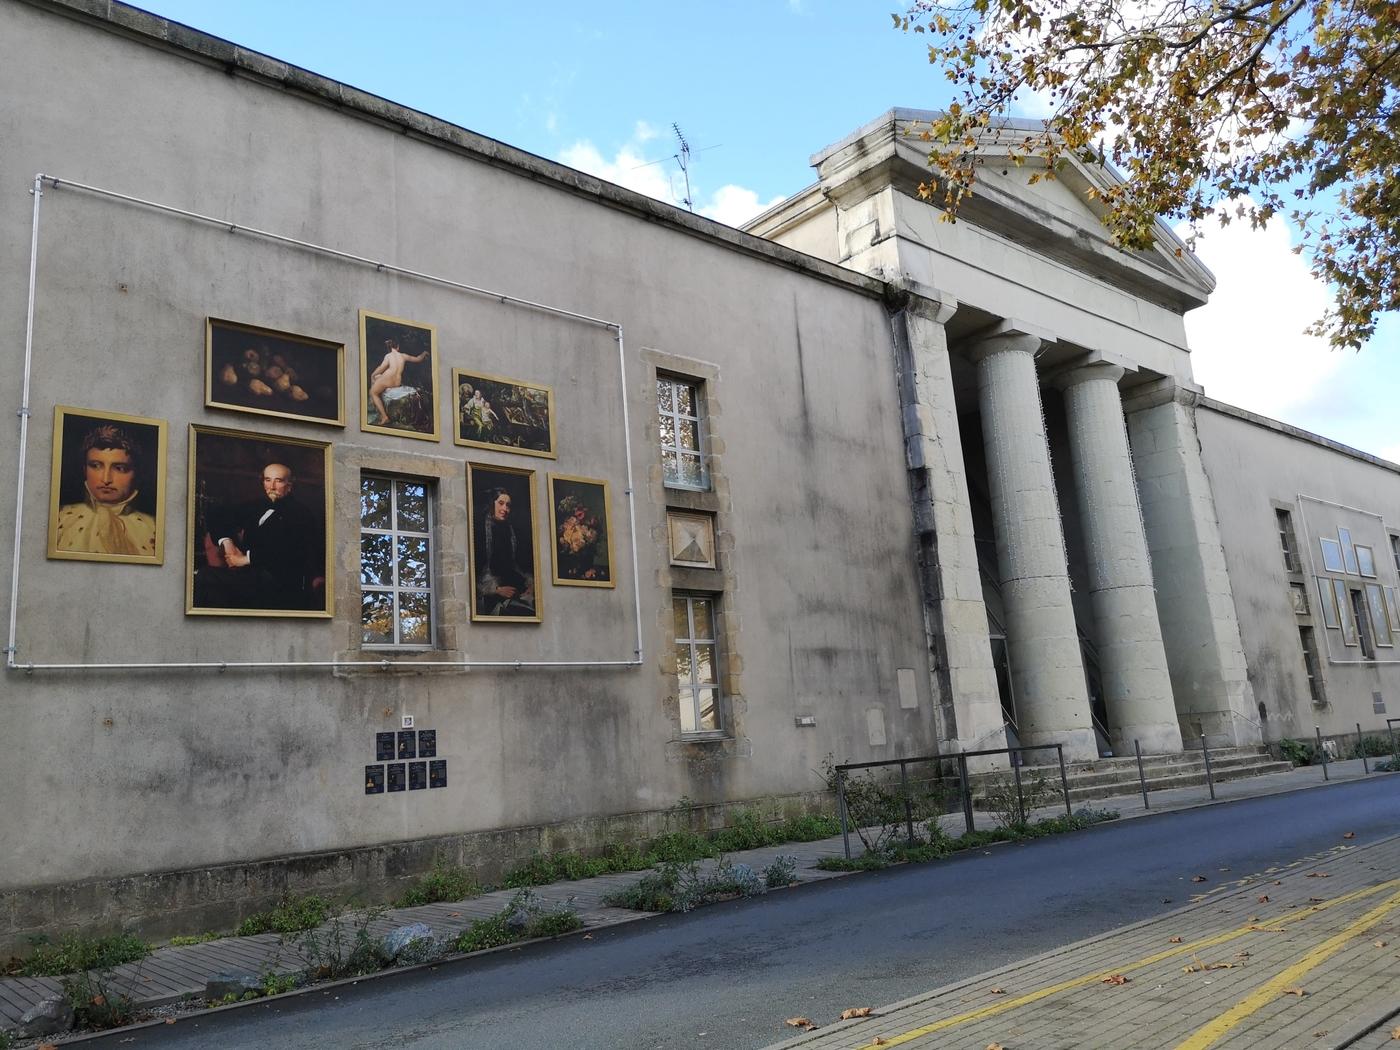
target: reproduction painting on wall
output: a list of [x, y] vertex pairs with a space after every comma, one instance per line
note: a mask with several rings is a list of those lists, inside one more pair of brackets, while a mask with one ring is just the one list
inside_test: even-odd
[[554, 583], [558, 585], [614, 588], [608, 486], [606, 481], [550, 473], [548, 480], [551, 534], [553, 538], [554, 568]]
[[212, 318], [206, 320], [206, 406], [341, 426], [345, 424], [343, 388], [344, 345]]
[[331, 474], [330, 446], [325, 443], [190, 425], [189, 536], [186, 613], [194, 615], [329, 617], [332, 609], [330, 511]]
[[163, 563], [166, 432], [165, 421], [110, 412], [59, 406], [55, 407], [48, 543], [48, 558], [158, 565]]
[[468, 500], [472, 516], [470, 563], [473, 598], [472, 621], [541, 623], [540, 597], [537, 582], [538, 555], [536, 541], [533, 471], [468, 463]]
[[433, 326], [360, 310], [361, 426], [364, 431], [437, 441], [440, 435], [438, 419], [437, 346], [436, 330]]
[[456, 431], [453, 439], [460, 445], [494, 449], [555, 459], [553, 392], [551, 388], [518, 380], [454, 369], [453, 380], [456, 393]]

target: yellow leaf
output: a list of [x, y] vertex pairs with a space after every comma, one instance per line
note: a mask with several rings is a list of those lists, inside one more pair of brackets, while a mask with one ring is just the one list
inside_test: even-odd
[[1267, 894], [1259, 895], [1257, 899], [1258, 903], [1265, 903], [1269, 902], [1270, 898]]
[[1123, 985], [1130, 983], [1131, 979], [1125, 975], [1121, 974], [1113, 974], [1102, 978], [1101, 983], [1113, 985]]
[[1294, 987], [1292, 988], [1286, 989], [1280, 994], [1285, 995], [1291, 995], [1301, 998], [1307, 995], [1307, 993], [1302, 987]]
[[995, 987], [990, 990], [990, 994], [997, 995], [1002, 995], [1007, 994], [1005, 989], [1000, 987]]
[[1169, 938], [1169, 943], [1177, 944], [1182, 942], [1182, 938], [1179, 936], [1173, 936]]
[[843, 1010], [840, 1015], [840, 1019], [843, 1020], [868, 1017], [871, 1013], [872, 1007], [860, 1007], [858, 1008], [848, 1008]]
[[1006, 1050], [1000, 1042], [993, 1042], [988, 1044], [985, 1050]]
[[1388, 942], [1384, 940], [1379, 940], [1374, 942], [1374, 946], [1378, 948], [1382, 948], [1386, 947]]
[[1325, 878], [1330, 877], [1330, 873], [1312, 872], [1305, 877], [1312, 878]]
[[814, 1030], [817, 1026], [808, 1018], [804, 1016], [789, 1018], [784, 1021], [785, 1025], [802, 1029], [808, 1031]]

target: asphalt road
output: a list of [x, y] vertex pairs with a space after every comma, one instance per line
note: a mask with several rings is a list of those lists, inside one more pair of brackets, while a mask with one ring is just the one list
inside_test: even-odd
[[[1343, 832], [1355, 832], [1354, 846], [1400, 832], [1400, 775], [1102, 825], [1085, 831], [822, 883], [635, 924], [407, 975], [396, 976], [120, 1036], [121, 1046], [327, 1050], [490, 1048], [759, 1048], [793, 1033], [781, 1021], [799, 1013], [825, 1025], [845, 1007], [884, 1004], [1183, 905], [1197, 892], [1343, 844]], [[1211, 880], [1201, 885], [1189, 881], [1198, 872]]]

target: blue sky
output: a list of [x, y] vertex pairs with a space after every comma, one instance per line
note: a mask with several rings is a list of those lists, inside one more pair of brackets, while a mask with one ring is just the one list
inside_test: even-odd
[[[148, 0], [144, 8], [515, 145], [674, 202], [683, 196], [670, 125], [679, 124], [693, 148], [691, 195], [697, 210], [733, 224], [813, 181], [807, 157], [893, 106], [936, 108], [950, 98], [918, 38], [893, 31], [889, 14], [900, 5], [866, 0], [720, 0], [702, 5], [611, 2], [519, 5], [404, 1], [394, 5], [357, 0]], [[1198, 251], [1220, 280], [1211, 305], [1187, 316], [1195, 371], [1209, 394], [1400, 462], [1400, 318], [1389, 316], [1362, 354], [1336, 353], [1300, 331], [1325, 305], [1327, 291], [1307, 274], [1282, 227], [1261, 233], [1235, 227], [1209, 231]]]

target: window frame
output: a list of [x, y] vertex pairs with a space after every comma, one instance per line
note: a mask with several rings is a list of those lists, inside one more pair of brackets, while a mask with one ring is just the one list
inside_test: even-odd
[[1275, 507], [1276, 520], [1285, 569], [1290, 573], [1297, 573], [1301, 571], [1301, 564], [1295, 530], [1293, 525], [1291, 511], [1281, 507]]
[[[408, 476], [363, 469], [360, 476], [360, 567], [357, 573], [360, 597], [359, 605], [360, 649], [384, 652], [428, 652], [437, 650], [436, 638], [438, 630], [436, 548], [433, 536], [436, 524], [436, 487], [433, 478]], [[364, 596], [368, 593], [387, 593], [392, 597], [394, 642], [364, 641]], [[420, 587], [400, 585], [398, 543], [401, 537], [426, 539], [427, 587]], [[366, 535], [390, 537], [392, 581], [389, 585], [365, 584], [363, 572], [364, 539]], [[400, 642], [402, 621], [399, 596], [403, 593], [426, 594], [428, 611], [427, 643]], [[390, 490], [389, 529], [366, 527], [364, 523], [363, 498], [364, 486], [367, 481], [388, 482]], [[399, 528], [399, 488], [403, 485], [421, 485], [424, 493], [426, 527], [423, 531]]]
[[[657, 439], [662, 461], [662, 481], [665, 488], [702, 492], [710, 490], [711, 486], [708, 458], [705, 451], [707, 432], [705, 405], [705, 383], [701, 379], [658, 370], [656, 374], [657, 391], [656, 406], [658, 417]], [[678, 467], [683, 458], [693, 458], [698, 462], [699, 484], [691, 484], [678, 477], [667, 476], [666, 452], [674, 453]], [[694, 448], [682, 447], [679, 442], [683, 421], [693, 422], [696, 444]], [[695, 414], [683, 413], [678, 409], [677, 388], [689, 389]], [[671, 422], [675, 442], [668, 444], [663, 433], [663, 421], [668, 418]], [[665, 408], [661, 388], [664, 384], [669, 387], [672, 409]]]
[[[681, 736], [687, 739], [713, 739], [726, 737], [727, 733], [723, 705], [719, 595], [715, 593], [680, 590], [672, 590], [671, 595], [672, 648]], [[704, 639], [695, 633], [695, 602], [707, 602], [709, 607], [712, 636]], [[701, 728], [703, 713], [698, 700], [700, 689], [709, 688], [714, 690], [713, 714], [714, 728]], [[698, 653], [701, 646], [710, 646], [713, 682], [699, 680], [695, 671], [699, 665]], [[675, 622], [675, 604], [680, 601], [686, 602], [687, 636], [683, 638], [676, 635]], [[688, 647], [690, 675], [683, 684], [680, 675], [679, 648], [682, 644]], [[686, 728], [687, 711], [695, 728]]]
[[1325, 706], [1327, 702], [1324, 684], [1321, 677], [1321, 666], [1314, 628], [1309, 625], [1300, 625], [1298, 629], [1305, 671], [1309, 686], [1311, 700], [1314, 706]]

